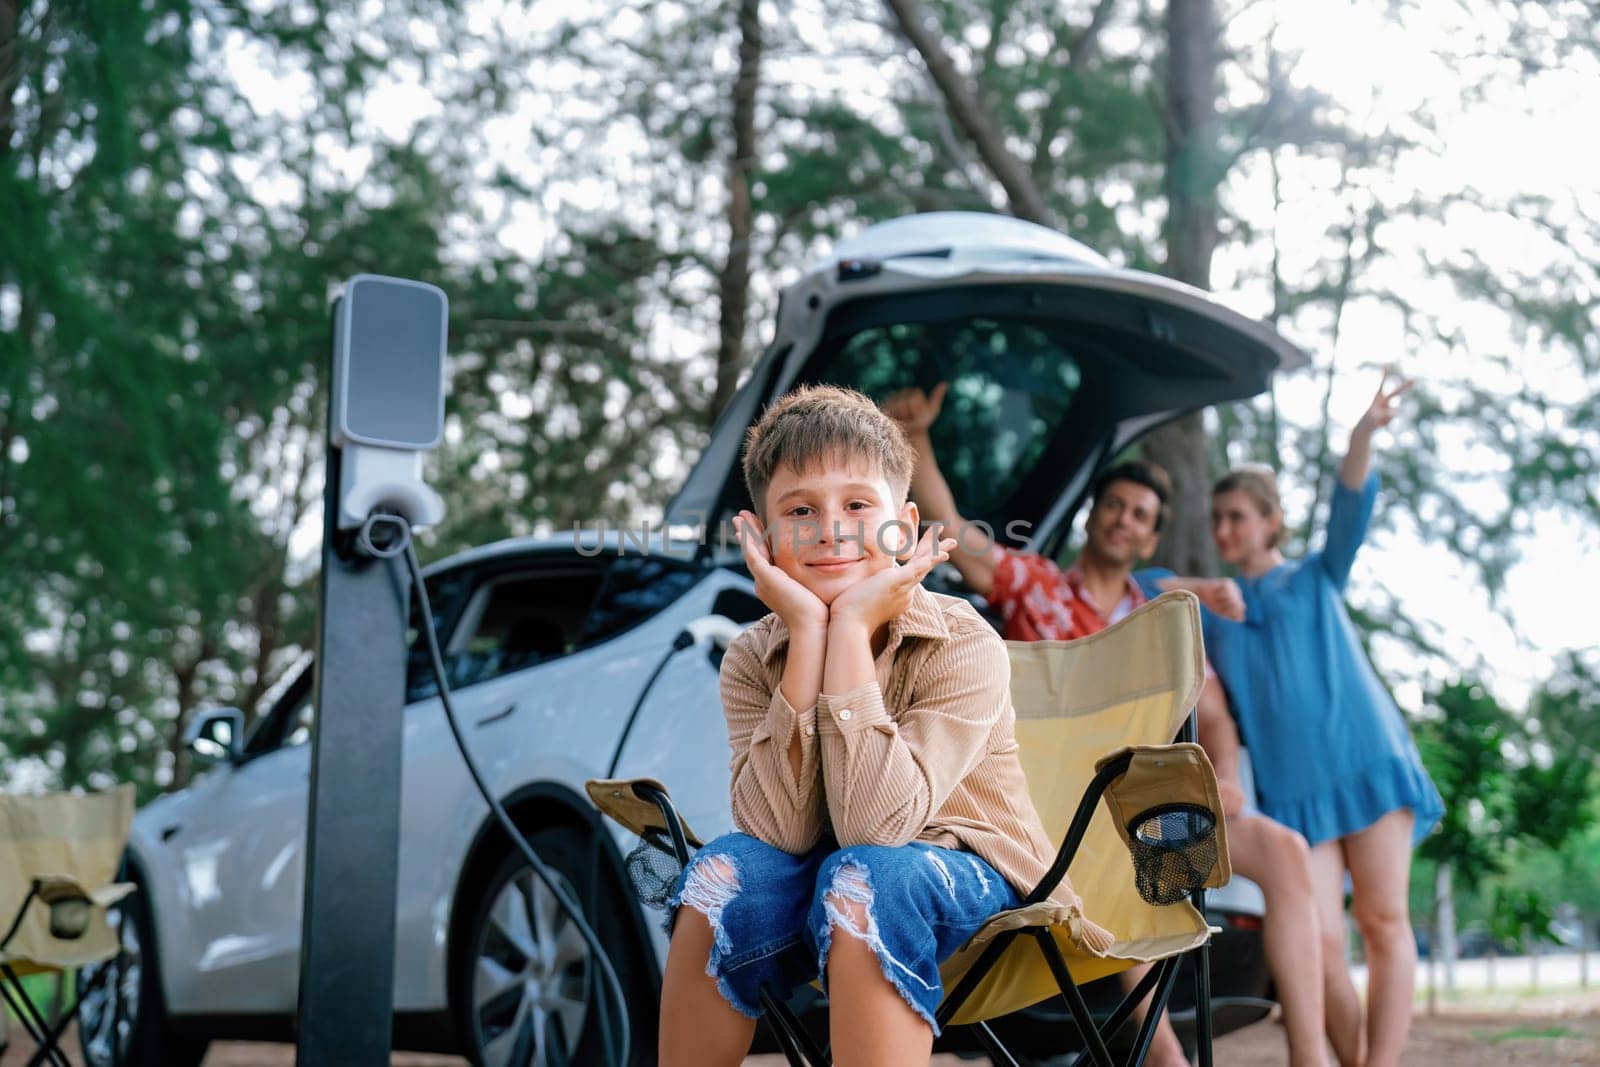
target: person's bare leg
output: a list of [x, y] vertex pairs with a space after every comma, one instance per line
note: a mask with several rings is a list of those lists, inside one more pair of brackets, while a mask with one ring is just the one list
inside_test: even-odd
[[1301, 834], [1257, 814], [1246, 814], [1227, 822], [1228, 845], [1233, 870], [1260, 885], [1267, 906], [1262, 940], [1281, 1006], [1292, 1067], [1326, 1067], [1327, 1053], [1324, 1035], [1324, 977], [1321, 962], [1322, 947], [1310, 863], [1310, 850]]
[[1344, 937], [1344, 853], [1339, 839], [1319, 843], [1310, 849], [1311, 868], [1321, 944], [1326, 1034], [1342, 1067], [1360, 1067], [1363, 1063], [1363, 1033], [1361, 1004], [1346, 964]]
[[836, 1067], [850, 1067], [854, 1065], [926, 1067], [930, 1059], [933, 1035], [929, 1024], [910, 1006], [884, 975], [883, 967], [865, 937], [868, 930], [867, 904], [830, 891], [827, 899], [850, 927], [846, 929], [836, 922], [830, 938], [826, 964], [832, 1054]]
[[1417, 954], [1408, 908], [1413, 813], [1407, 808], [1391, 812], [1372, 825], [1344, 839], [1344, 851], [1351, 873], [1353, 889], [1352, 911], [1364, 943], [1368, 967], [1367, 1008], [1367, 1067], [1391, 1067], [1398, 1064], [1411, 1024]]
[[[1189, 1061], [1173, 1028], [1168, 1013], [1164, 1012], [1158, 1025], [1146, 1061], [1147, 1067], [1188, 1067]], [[1117, 977], [1125, 994], [1131, 991], [1154, 964], [1141, 964], [1119, 973]], [[1141, 1026], [1148, 1013], [1148, 1007], [1154, 995], [1153, 990], [1134, 1008], [1133, 1017]]]
[[756, 1023], [735, 1010], [718, 991], [716, 979], [705, 973], [715, 935], [705, 915], [689, 907], [681, 908], [669, 946], [663, 980], [658, 1047], [660, 1067], [678, 1067], [682, 1065], [739, 1065], [752, 1044]]

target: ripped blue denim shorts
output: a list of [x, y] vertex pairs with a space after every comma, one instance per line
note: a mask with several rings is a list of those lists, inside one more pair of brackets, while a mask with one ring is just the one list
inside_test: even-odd
[[[820, 976], [826, 983], [827, 954], [835, 930], [866, 941], [878, 958], [888, 980], [937, 1034], [934, 1016], [943, 994], [938, 967], [994, 914], [1019, 905], [1017, 893], [989, 864], [971, 853], [917, 843], [900, 847], [840, 846], [828, 839], [804, 855], [791, 854], [737, 831], [717, 838], [702, 848], [681, 875], [669, 904], [674, 920], [680, 904], [704, 913], [716, 937], [707, 968], [727, 1002], [747, 1017], [758, 1017], [763, 989], [782, 1001], [797, 986]], [[858, 910], [845, 902], [865, 904], [865, 930]]]

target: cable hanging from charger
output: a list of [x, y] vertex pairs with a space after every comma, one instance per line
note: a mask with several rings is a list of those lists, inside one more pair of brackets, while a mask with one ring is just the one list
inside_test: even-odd
[[[490, 789], [467, 746], [452, 703], [444, 665], [433, 621], [433, 611], [407, 522], [399, 516], [375, 513], [363, 523], [357, 538], [361, 550], [377, 558], [394, 559], [403, 555], [419, 602], [421, 618], [419, 628], [425, 640], [445, 716], [455, 742], [473, 782], [502, 829], [536, 875], [566, 911], [594, 955], [605, 980], [610, 996], [595, 999], [600, 1015], [598, 1028], [604, 1042], [607, 1062], [617, 1067], [625, 1063], [632, 1044], [626, 997], [610, 959], [598, 937], [585, 918], [581, 907], [570, 895], [557, 876], [535, 852]], [[608, 1025], [608, 1008], [614, 1007], [614, 1025]]]

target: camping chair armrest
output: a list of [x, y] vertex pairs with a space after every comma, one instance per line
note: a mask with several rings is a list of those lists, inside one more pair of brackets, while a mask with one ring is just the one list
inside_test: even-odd
[[650, 777], [621, 780], [591, 780], [586, 783], [586, 789], [591, 800], [601, 812], [640, 837], [669, 847], [680, 863], [686, 865], [692, 854], [703, 842], [690, 828], [673, 803], [664, 785]]
[[671, 843], [673, 853], [681, 865], [687, 865], [692, 857], [688, 841], [689, 833], [685, 823], [666, 790], [649, 783], [643, 783], [635, 787], [636, 794], [654, 803], [661, 815]]
[[92, 909], [106, 908], [120, 900], [135, 888], [131, 883], [114, 883], [91, 890], [72, 876], [45, 874], [34, 878], [9, 927], [0, 940], [0, 951], [4, 951], [14, 938], [25, 920], [31, 905], [36, 900], [50, 909], [50, 935], [63, 940], [72, 940], [82, 936], [89, 923]]
[[[1164, 745], [1130, 747], [1111, 756], [1123, 769], [1106, 790], [1105, 803], [1116, 831], [1129, 851], [1136, 870], [1164, 855], [1182, 868], [1181, 878], [1198, 882], [1190, 888], [1219, 888], [1232, 878], [1225, 819], [1214, 770], [1202, 747], [1190, 741]], [[1171, 895], [1177, 891], [1170, 887], [1162, 895]]]
[[1024, 907], [1043, 902], [1059, 885], [1065, 876], [1088, 829], [1096, 807], [1108, 787], [1128, 770], [1133, 757], [1132, 751], [1124, 750], [1100, 764], [1094, 777], [1082, 796], [1066, 835], [1052, 864], [1039, 882], [1019, 906]]
[[1093, 817], [1096, 805], [1104, 799], [1115, 828], [1132, 855], [1134, 844], [1131, 838], [1134, 823], [1164, 803], [1204, 810], [1210, 817], [1210, 832], [1215, 834], [1216, 855], [1205, 875], [1204, 887], [1217, 888], [1229, 881], [1231, 872], [1222, 807], [1213, 769], [1201, 746], [1190, 741], [1167, 745], [1124, 748], [1102, 759], [1078, 806], [1056, 858], [1040, 882], [1023, 902], [1023, 906], [1043, 902], [1057, 887], [1066, 874]]

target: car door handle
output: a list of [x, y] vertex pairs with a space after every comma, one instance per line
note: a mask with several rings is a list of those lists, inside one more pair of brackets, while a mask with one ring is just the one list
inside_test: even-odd
[[517, 709], [518, 706], [514, 701], [498, 711], [488, 715], [478, 720], [476, 726], [483, 727], [511, 716]]

